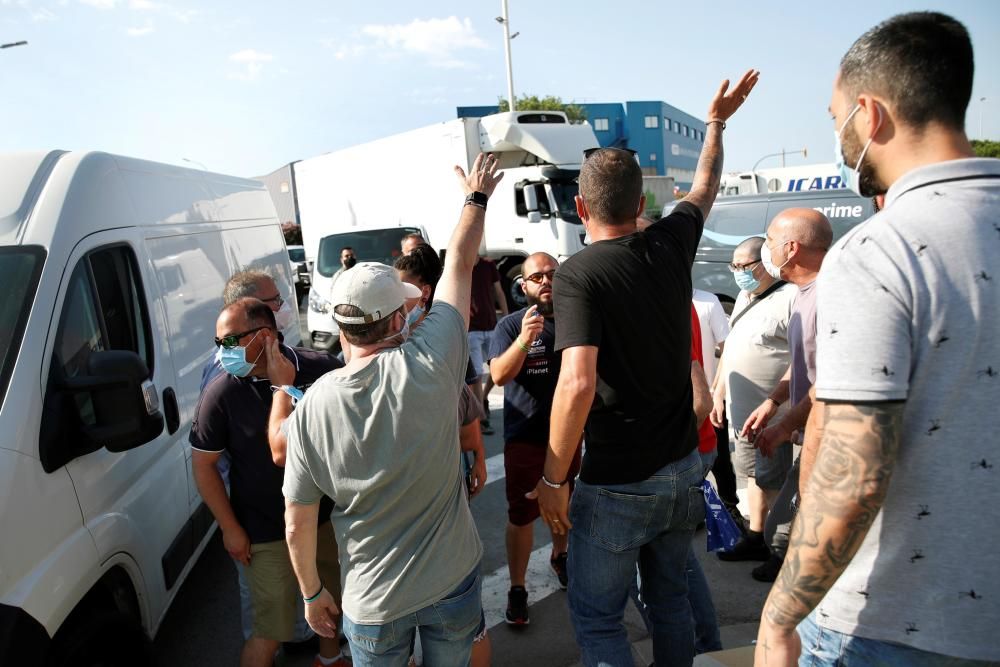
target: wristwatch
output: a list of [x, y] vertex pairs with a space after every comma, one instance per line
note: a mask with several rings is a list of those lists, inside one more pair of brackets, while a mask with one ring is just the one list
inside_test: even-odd
[[476, 191], [468, 195], [465, 200], [465, 205], [471, 205], [476, 206], [485, 210], [487, 208], [488, 196], [482, 192]]

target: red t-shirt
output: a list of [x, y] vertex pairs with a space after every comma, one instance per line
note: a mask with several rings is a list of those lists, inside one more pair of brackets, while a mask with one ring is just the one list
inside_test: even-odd
[[[706, 418], [704, 422], [700, 425], [698, 432], [699, 439], [698, 446], [698, 451], [705, 454], [709, 453], [716, 449], [717, 443], [715, 430], [709, 418]], [[698, 361], [704, 369], [700, 325], [696, 309], [692, 303], [691, 311], [692, 317], [692, 334], [691, 341], [692, 343], [691, 354], [692, 361]]]
[[500, 282], [500, 276], [496, 266], [492, 261], [480, 258], [472, 270], [469, 331], [492, 331], [497, 323], [495, 302], [496, 296], [494, 284]]

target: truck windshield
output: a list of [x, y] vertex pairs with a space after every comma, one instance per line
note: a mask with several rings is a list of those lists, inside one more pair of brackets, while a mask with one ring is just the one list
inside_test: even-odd
[[289, 256], [291, 261], [296, 262], [302, 262], [306, 261], [304, 249], [300, 248], [289, 248], [288, 250]]
[[38, 247], [20, 246], [22, 247], [0, 247], [0, 284], [5, 285], [6, 296], [0, 300], [0, 404], [2, 404], [14, 367], [41, 271], [45, 256], [44, 250]]
[[401, 241], [404, 236], [421, 233], [420, 229], [408, 227], [395, 227], [395, 228], [361, 231], [330, 235], [321, 239], [316, 263], [316, 267], [321, 276], [330, 277], [341, 268], [340, 258], [341, 250], [345, 248], [352, 248], [358, 262], [379, 262], [391, 266], [401, 253]]
[[578, 193], [578, 184], [572, 180], [552, 180], [550, 184], [552, 191], [559, 213], [560, 218], [574, 224], [582, 224], [577, 214], [575, 201], [575, 197]]

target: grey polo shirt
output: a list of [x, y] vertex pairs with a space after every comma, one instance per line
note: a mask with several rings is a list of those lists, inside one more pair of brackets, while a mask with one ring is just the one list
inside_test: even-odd
[[969, 659], [1000, 660], [996, 626], [1000, 615], [1000, 446], [1000, 159], [962, 159], [918, 168], [901, 177], [887, 193], [884, 210], [843, 237], [825, 259], [817, 284], [817, 398], [851, 403], [905, 401], [900, 446], [886, 499], [857, 554], [818, 608], [818, 623], [837, 631]]
[[[777, 385], [788, 368], [790, 359], [789, 352], [788, 329], [792, 305], [798, 290], [793, 284], [786, 284], [765, 298], [736, 322], [726, 339], [722, 362], [727, 395], [727, 410], [731, 429], [739, 430], [754, 409], [760, 405]], [[744, 291], [738, 296], [730, 322], [734, 321], [741, 311], [748, 307], [752, 302], [748, 293]], [[787, 410], [787, 406], [781, 406], [778, 418]]]

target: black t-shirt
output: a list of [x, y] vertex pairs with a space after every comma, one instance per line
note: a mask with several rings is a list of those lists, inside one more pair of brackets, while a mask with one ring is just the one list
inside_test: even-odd
[[[208, 382], [200, 397], [189, 440], [192, 448], [210, 452], [227, 451], [231, 457], [230, 480], [230, 501], [237, 519], [248, 535], [251, 543], [256, 544], [285, 539], [283, 483], [284, 469], [274, 464], [268, 443], [267, 426], [273, 395], [267, 378], [238, 378], [222, 371]], [[327, 354], [307, 349], [282, 346], [281, 351], [296, 367], [295, 386], [305, 391], [322, 375], [343, 365], [338, 359]], [[333, 500], [324, 497], [320, 505], [320, 523], [328, 520], [333, 508]]]
[[[552, 319], [546, 318], [542, 331], [533, 344], [516, 377], [504, 387], [504, 438], [506, 443], [513, 440], [535, 442], [543, 446], [548, 443], [551, 407], [559, 372], [559, 356], [555, 351], [555, 325]], [[520, 334], [522, 320], [528, 309], [524, 308], [501, 319], [491, 337], [489, 356], [490, 361], [503, 354]]]
[[576, 346], [598, 346], [598, 386], [585, 429], [586, 454], [581, 469], [581, 480], [591, 484], [619, 484], [644, 480], [667, 464], [685, 457], [698, 445], [690, 378], [692, 263], [704, 224], [699, 208], [682, 201], [670, 215], [641, 232], [593, 244], [568, 259], [554, 276], [554, 297], [557, 351]]

